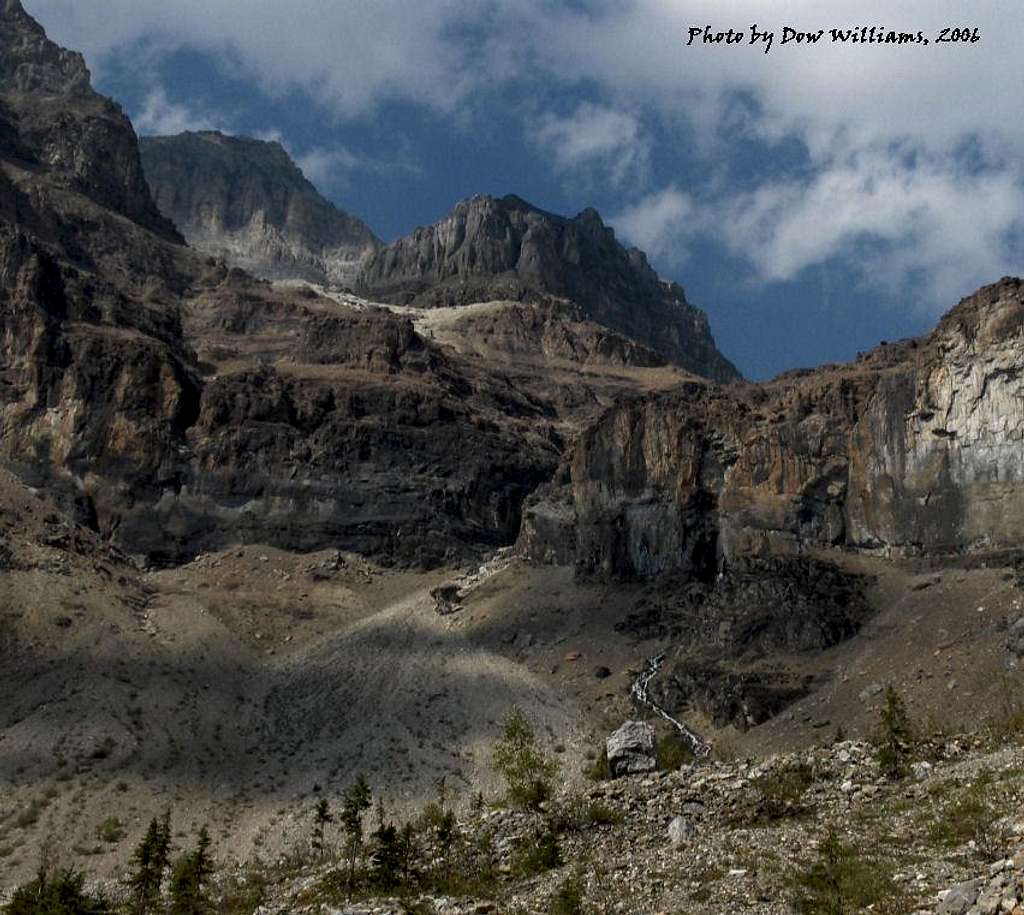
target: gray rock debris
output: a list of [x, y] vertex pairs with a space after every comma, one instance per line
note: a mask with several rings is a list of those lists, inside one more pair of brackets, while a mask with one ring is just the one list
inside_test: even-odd
[[609, 766], [612, 777], [654, 771], [657, 766], [656, 740], [653, 726], [646, 722], [628, 721], [607, 738], [606, 747]]

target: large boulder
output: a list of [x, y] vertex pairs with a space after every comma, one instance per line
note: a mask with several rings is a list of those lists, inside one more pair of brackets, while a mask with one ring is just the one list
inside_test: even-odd
[[655, 734], [653, 726], [647, 722], [635, 721], [628, 721], [607, 738], [606, 746], [609, 769], [613, 778], [625, 775], [654, 771], [657, 766], [657, 751]]

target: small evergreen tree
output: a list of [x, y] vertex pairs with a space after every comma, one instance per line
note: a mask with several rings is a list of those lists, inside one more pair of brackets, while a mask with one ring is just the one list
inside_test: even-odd
[[172, 873], [170, 885], [170, 915], [204, 915], [211, 910], [206, 888], [213, 870], [213, 865], [209, 853], [210, 837], [205, 825], [199, 833], [196, 847], [194, 851], [181, 857], [176, 863]]
[[160, 891], [166, 866], [167, 849], [163, 848], [162, 823], [153, 817], [142, 841], [132, 854], [130, 861], [132, 869], [129, 879], [131, 898], [131, 911], [137, 915], [146, 915], [157, 910], [160, 900]]
[[551, 781], [559, 771], [557, 762], [546, 757], [538, 746], [532, 727], [521, 709], [514, 707], [505, 719], [502, 737], [494, 751], [494, 765], [506, 781], [508, 801], [518, 806], [535, 807], [548, 798], [552, 792]]
[[51, 876], [42, 869], [36, 878], [29, 883], [18, 888], [4, 910], [7, 915], [109, 915], [111, 908], [103, 897], [90, 895], [84, 891], [85, 876], [75, 869], [64, 869]]
[[325, 838], [326, 826], [334, 821], [334, 817], [329, 808], [329, 803], [326, 798], [321, 798], [316, 805], [314, 812], [313, 832], [311, 838], [311, 844], [314, 854], [321, 858], [325, 856]]
[[907, 774], [909, 756], [913, 741], [913, 735], [909, 717], [902, 699], [894, 688], [890, 684], [885, 691], [885, 701], [881, 711], [880, 732], [878, 739], [876, 758], [883, 776], [895, 780], [903, 777]]
[[363, 815], [371, 806], [371, 793], [364, 775], [360, 774], [355, 781], [344, 793], [341, 820], [346, 838], [346, 856], [348, 864], [347, 884], [350, 895], [353, 888], [356, 862], [362, 846], [363, 830]]

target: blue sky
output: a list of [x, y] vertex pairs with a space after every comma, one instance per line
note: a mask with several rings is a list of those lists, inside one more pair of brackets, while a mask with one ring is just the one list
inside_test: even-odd
[[[515, 193], [548, 210], [571, 215], [594, 205], [623, 241], [643, 247], [659, 272], [682, 283], [692, 301], [707, 310], [720, 347], [748, 377], [763, 378], [785, 369], [851, 358], [880, 341], [923, 332], [962, 296], [1024, 266], [1024, 15], [1015, 3], [949, 0], [835, 3], [828, 0], [421, 0], [23, 0], [57, 42], [84, 51], [98, 89], [119, 99], [143, 134], [212, 128], [281, 140], [322, 192], [389, 240], [443, 216], [457, 200], [475, 193]], [[802, 31], [863, 26], [923, 33], [930, 43], [906, 45], [780, 43], [786, 25]], [[743, 31], [742, 44], [685, 44], [688, 28]], [[938, 43], [946, 26], [978, 28], [978, 42]], [[754, 24], [777, 35], [770, 54], [746, 42]]]

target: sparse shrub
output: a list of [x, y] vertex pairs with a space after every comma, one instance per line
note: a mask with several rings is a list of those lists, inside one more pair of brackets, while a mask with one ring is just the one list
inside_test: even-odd
[[556, 889], [549, 902], [548, 909], [549, 915], [583, 915], [584, 910], [585, 886], [582, 874], [576, 871], [561, 882]]
[[950, 802], [940, 807], [937, 814], [928, 827], [927, 836], [931, 842], [949, 849], [975, 841], [980, 857], [989, 860], [999, 857], [1001, 853], [999, 838], [991, 825], [1000, 817], [990, 797], [994, 782], [993, 773], [987, 769], [981, 771], [967, 789], [960, 793]]
[[831, 831], [820, 844], [816, 858], [807, 868], [794, 874], [791, 879], [794, 892], [793, 902], [800, 915], [852, 915], [870, 907], [872, 911], [883, 913], [900, 911], [899, 893], [886, 862], [876, 859], [869, 859], [858, 852], [854, 847], [844, 843]]
[[38, 821], [42, 812], [47, 806], [45, 800], [38, 798], [33, 798], [25, 809], [15, 816], [13, 823], [16, 828], [24, 829], [35, 825]]
[[1001, 680], [997, 711], [988, 721], [988, 729], [994, 739], [1000, 743], [1016, 742], [1024, 738], [1024, 691], [1018, 679], [1013, 679], [1004, 675]]
[[786, 818], [798, 816], [806, 812], [807, 808], [804, 802], [804, 795], [813, 783], [813, 768], [807, 763], [802, 761], [761, 776], [753, 781], [751, 786], [753, 791], [741, 816], [745, 821], [755, 825], [766, 825]]
[[682, 766], [692, 763], [695, 758], [692, 750], [679, 734], [674, 732], [658, 742], [657, 749], [657, 761], [658, 769], [665, 772], [675, 772]]
[[584, 775], [592, 781], [601, 781], [608, 780], [611, 776], [606, 747], [603, 745], [600, 751], [589, 764], [584, 767]]
[[564, 862], [558, 835], [549, 827], [543, 827], [517, 841], [513, 849], [512, 864], [513, 871], [523, 877], [531, 877], [560, 866]]
[[913, 744], [913, 733], [909, 717], [902, 699], [893, 686], [889, 685], [886, 689], [876, 744], [876, 757], [880, 770], [885, 777], [895, 780], [905, 777], [909, 770], [909, 759]]
[[96, 830], [97, 837], [102, 841], [108, 844], [115, 844], [119, 843], [125, 834], [123, 826], [117, 817], [108, 817], [100, 823]]
[[84, 889], [85, 878], [82, 873], [73, 869], [63, 869], [51, 877], [42, 872], [31, 882], [18, 888], [4, 910], [7, 915], [109, 915], [111, 908], [102, 896], [87, 894]]
[[546, 757], [539, 747], [531, 725], [521, 710], [515, 706], [504, 721], [502, 737], [494, 751], [494, 765], [506, 781], [508, 801], [515, 805], [534, 809], [552, 795], [552, 782], [558, 771], [558, 763]]
[[599, 800], [587, 800], [579, 795], [573, 795], [555, 806], [548, 816], [548, 826], [557, 832], [574, 831], [596, 826], [616, 824], [622, 821], [622, 815], [607, 804]]

